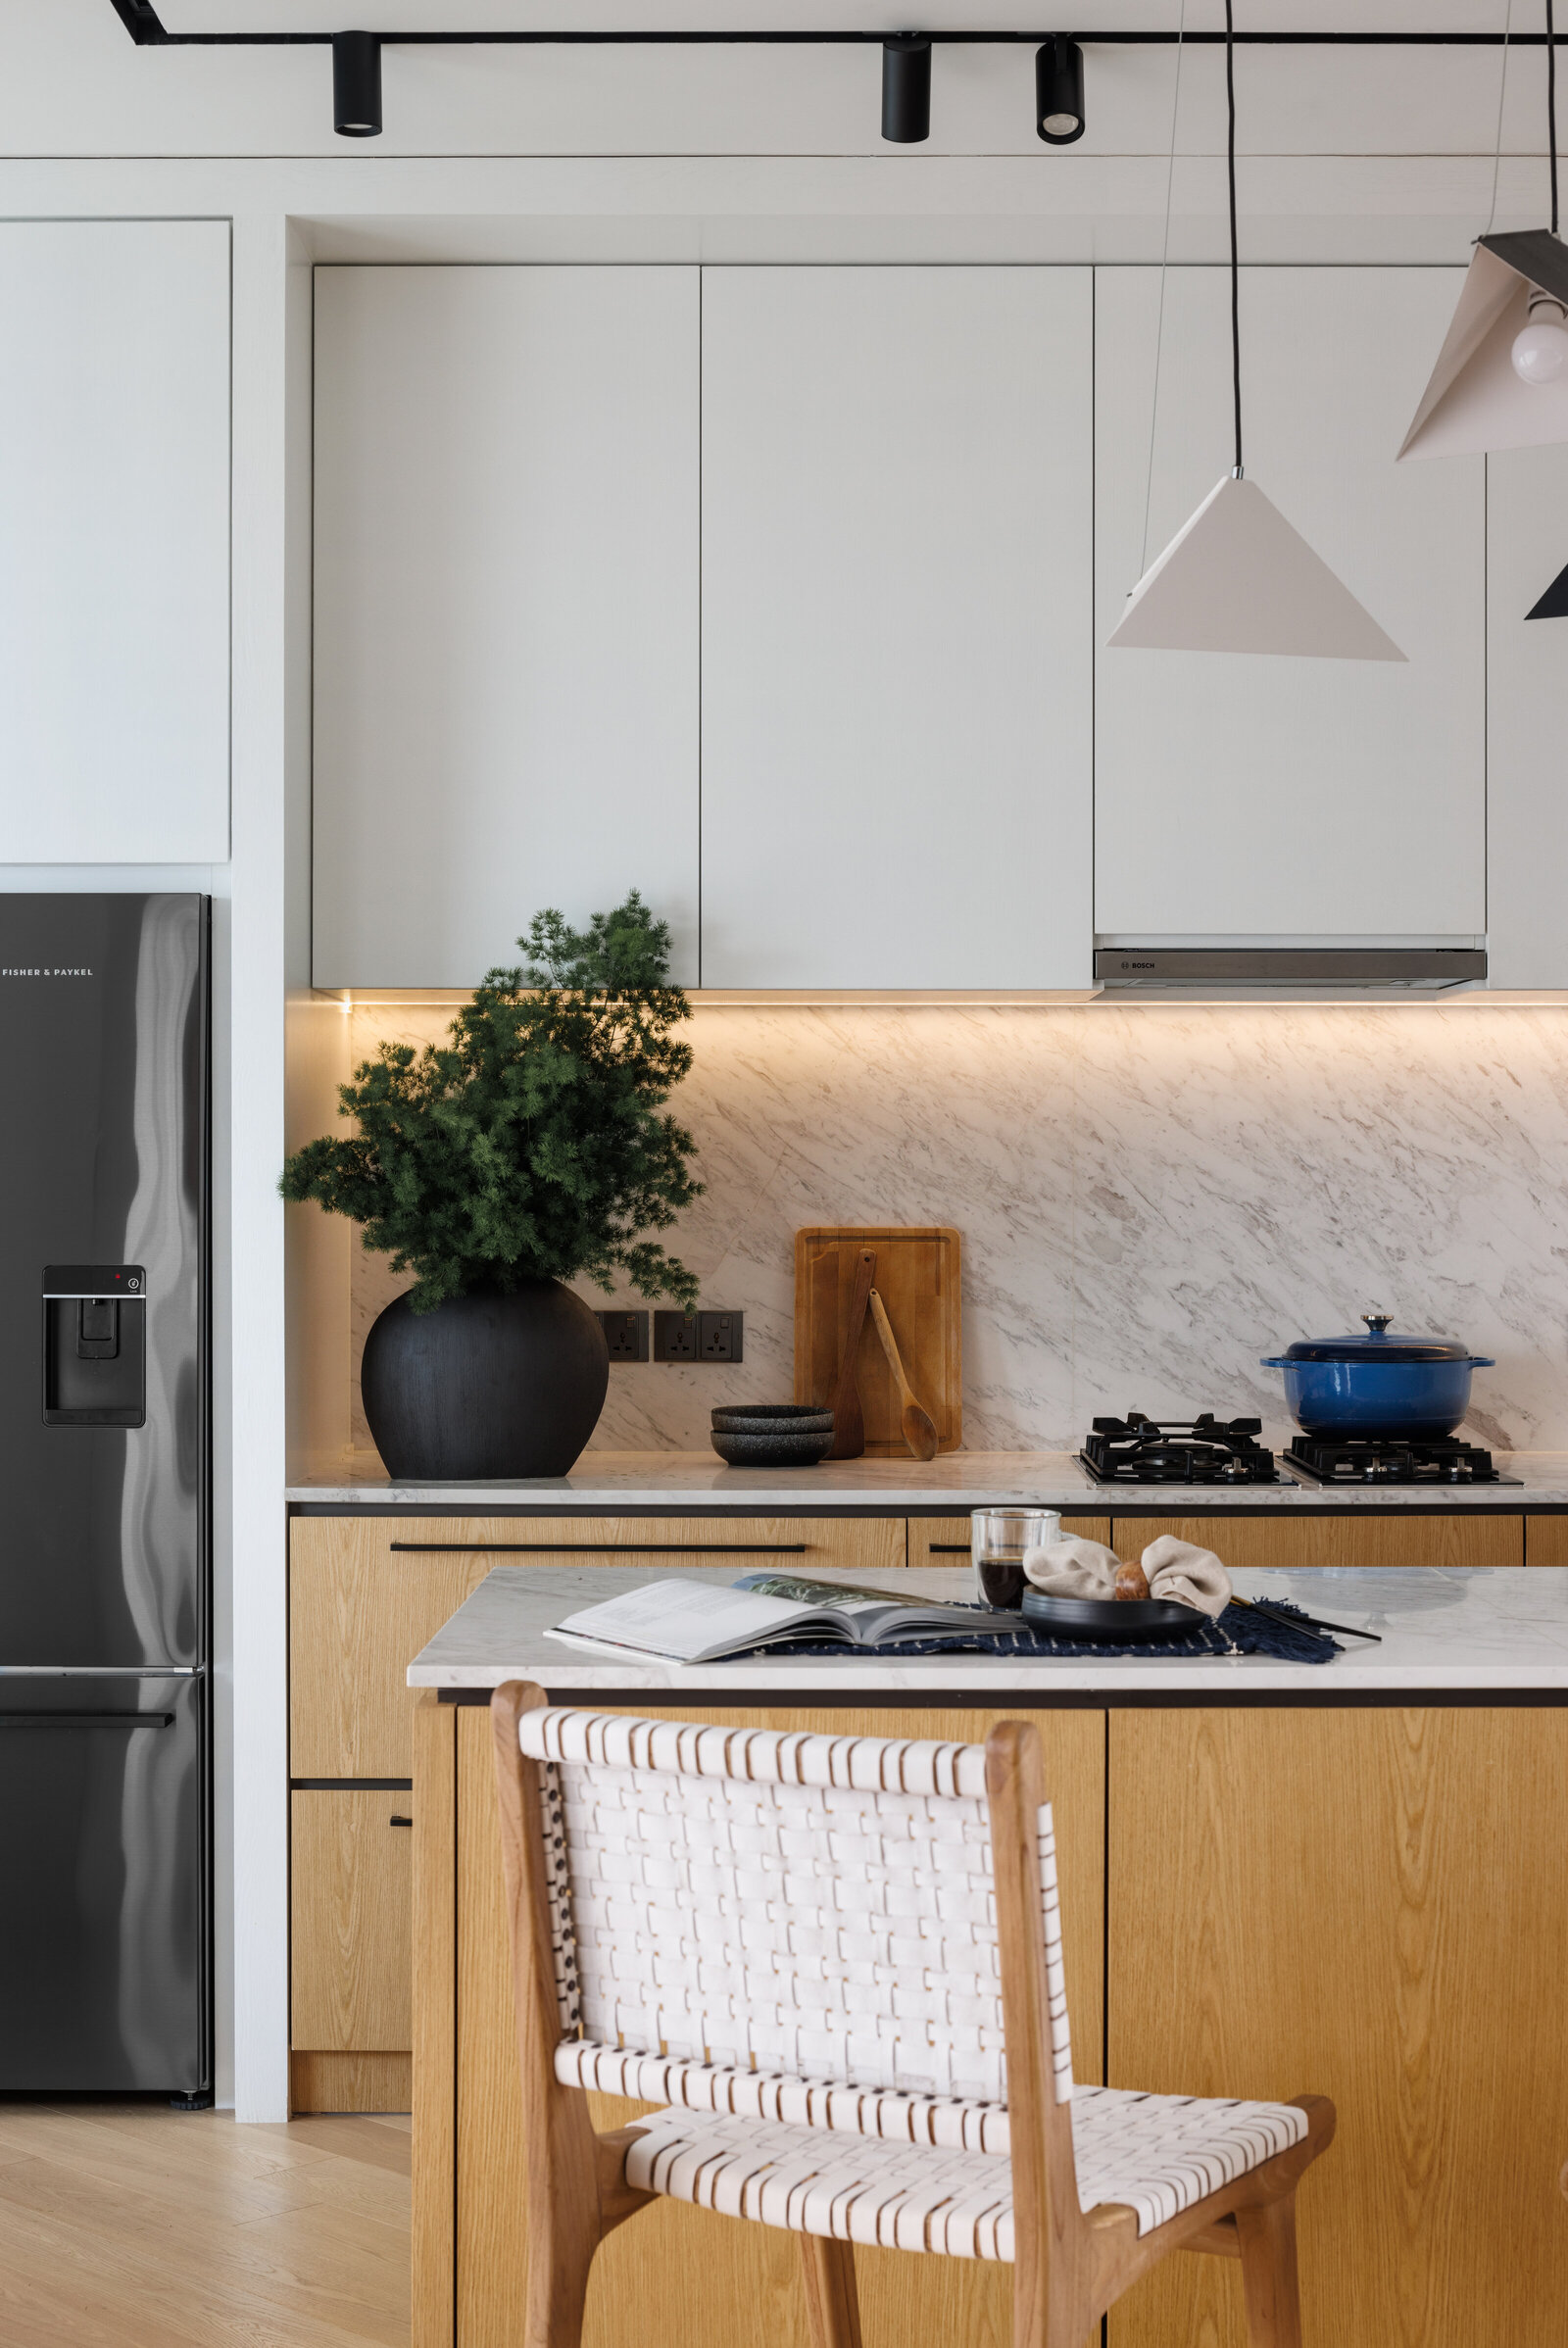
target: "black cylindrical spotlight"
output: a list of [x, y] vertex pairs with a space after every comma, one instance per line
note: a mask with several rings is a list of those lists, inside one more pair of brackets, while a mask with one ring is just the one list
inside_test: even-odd
[[1081, 138], [1085, 130], [1083, 54], [1078, 44], [1062, 36], [1055, 36], [1038, 49], [1036, 61], [1037, 120], [1038, 136], [1047, 143], [1067, 145]]
[[333, 70], [334, 129], [344, 137], [369, 137], [382, 133], [381, 46], [379, 36], [362, 29], [335, 33], [332, 40]]
[[910, 32], [887, 37], [883, 44], [881, 136], [892, 143], [918, 143], [928, 139], [930, 128], [931, 47], [928, 35]]

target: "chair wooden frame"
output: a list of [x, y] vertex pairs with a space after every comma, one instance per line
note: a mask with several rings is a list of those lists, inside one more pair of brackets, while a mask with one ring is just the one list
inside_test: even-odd
[[[1075, 2172], [1070, 2102], [1056, 2102], [1053, 2084], [1037, 1820], [1046, 1793], [1039, 1737], [1027, 1722], [1002, 1722], [987, 1739], [986, 1760], [1007, 2070], [1014, 2224], [1013, 2348], [1077, 2348], [1092, 2325], [1136, 2279], [1176, 2249], [1239, 2260], [1251, 2348], [1301, 2348], [1294, 2197], [1300, 2176], [1333, 2139], [1336, 2113], [1329, 2099], [1305, 2094], [1292, 2099], [1307, 2116], [1305, 2137], [1140, 2237], [1133, 2209], [1113, 2204], [1081, 2211]], [[540, 1765], [519, 1751], [519, 1718], [550, 1701], [537, 1685], [514, 1681], [495, 1689], [492, 1705], [507, 1901], [511, 1927], [526, 2172], [527, 2308], [522, 2348], [579, 2348], [589, 2273], [601, 2240], [657, 2196], [627, 2185], [624, 2165], [639, 2125], [601, 2134], [592, 2128], [583, 2091], [558, 2081], [553, 2063], [561, 2035], [540, 1807]], [[812, 2348], [861, 2348], [852, 2244], [803, 2233], [804, 2279]]]

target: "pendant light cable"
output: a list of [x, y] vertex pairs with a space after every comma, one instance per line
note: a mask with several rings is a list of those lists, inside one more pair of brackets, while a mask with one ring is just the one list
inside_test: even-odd
[[1553, 234], [1557, 234], [1559, 220], [1555, 80], [1554, 19], [1554, 0], [1545, 0], [1545, 18], [1547, 79], [1547, 109], [1550, 195], [1550, 227]]
[[1512, 0], [1507, 0], [1502, 40], [1502, 52], [1494, 144], [1494, 171], [1491, 205], [1484, 234], [1491, 234], [1495, 220], [1502, 137], [1511, 28]]
[[1230, 249], [1232, 356], [1235, 445], [1234, 476], [1239, 479], [1244, 477], [1242, 413], [1241, 349], [1239, 307], [1239, 263], [1236, 164], [1236, 121], [1233, 0], [1226, 0], [1226, 80], [1228, 117], [1227, 153]]
[[1141, 553], [1138, 575], [1142, 577], [1148, 566], [1149, 537], [1162, 355], [1163, 325], [1173, 195], [1173, 183], [1184, 44], [1186, 0], [1181, 0], [1176, 39], [1176, 55], [1158, 298], [1154, 374], [1146, 481], [1146, 496]]

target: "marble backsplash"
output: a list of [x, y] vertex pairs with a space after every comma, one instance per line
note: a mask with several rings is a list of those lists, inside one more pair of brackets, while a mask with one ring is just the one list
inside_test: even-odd
[[[706, 1448], [710, 1405], [792, 1394], [793, 1240], [797, 1227], [819, 1223], [954, 1224], [963, 1237], [964, 1445], [968, 1448], [1074, 1448], [1096, 1412], [1256, 1414], [1280, 1437], [1288, 1427], [1279, 1378], [1257, 1362], [1297, 1337], [1344, 1332], [1370, 1309], [1392, 1312], [1396, 1329], [1458, 1337], [1498, 1365], [1477, 1374], [1468, 1433], [1495, 1447], [1568, 1449], [1568, 1010], [1488, 1006], [1473, 1000], [1446, 1005], [699, 1008], [689, 1030], [697, 1064], [674, 1106], [696, 1135], [706, 1193], [666, 1242], [700, 1276], [705, 1304], [745, 1311], [745, 1361], [731, 1370], [617, 1365], [593, 1448]], [[366, 1005], [353, 1011], [350, 1046], [359, 1060], [383, 1037], [436, 1038], [450, 1013]], [[366, 1329], [406, 1280], [356, 1247], [352, 1300], [355, 1374]], [[354, 1445], [370, 1448], [355, 1390]]]

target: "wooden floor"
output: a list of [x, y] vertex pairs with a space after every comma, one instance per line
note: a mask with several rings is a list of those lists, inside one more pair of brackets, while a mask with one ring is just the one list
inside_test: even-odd
[[320, 2117], [275, 2126], [238, 2126], [224, 2113], [179, 2114], [157, 2106], [0, 2104], [0, 2339], [6, 2348], [408, 2348], [410, 2124], [407, 2118]]

